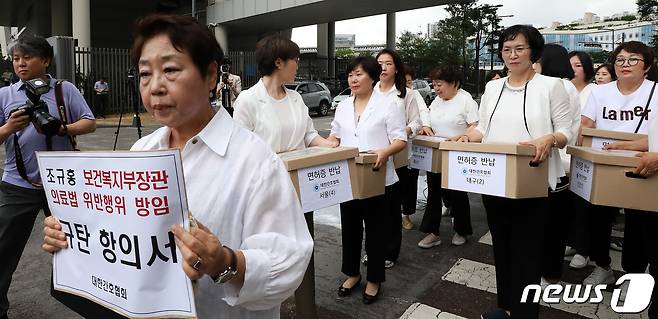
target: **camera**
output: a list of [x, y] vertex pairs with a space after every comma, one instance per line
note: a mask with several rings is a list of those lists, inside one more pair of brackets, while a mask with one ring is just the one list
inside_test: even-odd
[[10, 117], [13, 112], [20, 110], [24, 110], [25, 114], [29, 116], [31, 121], [38, 133], [49, 136], [53, 136], [57, 134], [61, 126], [61, 121], [53, 116], [49, 113], [47, 104], [41, 100], [41, 96], [50, 90], [50, 86], [48, 82], [38, 78], [25, 82], [25, 91], [28, 99], [24, 105], [18, 107], [10, 112]]
[[222, 64], [220, 67], [220, 68], [222, 83], [227, 84], [228, 84], [229, 73], [231, 65], [229, 64]]

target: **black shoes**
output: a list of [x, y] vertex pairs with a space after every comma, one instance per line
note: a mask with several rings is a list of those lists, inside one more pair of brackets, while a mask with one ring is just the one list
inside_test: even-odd
[[511, 318], [504, 309], [497, 309], [486, 313], [483, 313], [480, 318], [483, 319], [509, 319]]
[[361, 281], [361, 276], [359, 276], [359, 278], [356, 284], [349, 288], [343, 286], [343, 284], [340, 285], [337, 293], [339, 297], [344, 297], [349, 296], [352, 292], [352, 290], [359, 286]]
[[363, 303], [367, 305], [371, 304], [377, 301], [381, 292], [382, 288], [381, 283], [380, 284], [376, 294], [374, 295], [369, 295], [367, 294], [365, 289], [364, 288], [363, 295]]

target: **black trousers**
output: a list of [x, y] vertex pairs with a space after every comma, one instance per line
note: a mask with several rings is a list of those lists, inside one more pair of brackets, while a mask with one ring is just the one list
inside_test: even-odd
[[[405, 180], [402, 184], [403, 189], [401, 189], [402, 199], [402, 214], [407, 215], [413, 215], [416, 211], [416, 209], [418, 186], [419, 169], [409, 168], [403, 167], [395, 171], [401, 171], [404, 175], [406, 172]], [[400, 173], [397, 174], [402, 181], [402, 177], [400, 177]]]
[[[520, 303], [523, 290], [528, 284], [540, 284], [540, 250], [543, 234], [545, 216], [547, 212], [548, 198], [518, 199], [511, 199], [486, 195], [482, 195], [493, 243], [496, 275], [498, 306], [503, 309], [510, 311], [513, 318], [534, 319], [538, 318], [539, 305], [531, 302], [525, 303]], [[529, 300], [533, 297], [531, 293]]]
[[105, 115], [105, 111], [107, 107], [109, 100], [109, 94], [97, 94], [95, 95], [96, 99], [95, 108], [96, 114], [94, 115], [104, 117]]
[[422, 222], [419, 228], [420, 232], [431, 233], [438, 236], [442, 217], [442, 199], [449, 198], [452, 205], [451, 211], [454, 219], [453, 229], [458, 234], [462, 236], [473, 235], [470, 212], [470, 205], [468, 195], [466, 192], [441, 188], [441, 174], [427, 172], [427, 176], [428, 194], [426, 207]]
[[13, 274], [16, 269], [32, 230], [39, 210], [44, 209], [44, 214], [49, 215], [46, 198], [43, 190], [31, 189], [25, 188], [2, 182], [0, 185], [0, 318], [6, 316], [9, 306], [7, 295], [11, 282]]
[[360, 273], [360, 264], [361, 250], [365, 226], [365, 246], [368, 256], [367, 275], [366, 277], [368, 281], [376, 283], [385, 281], [385, 272], [384, 263], [386, 214], [385, 201], [385, 195], [381, 195], [376, 197], [360, 200], [354, 200], [340, 204], [342, 248], [342, 263], [341, 272], [348, 276], [358, 276]]
[[[384, 233], [385, 237], [384, 242], [384, 254], [385, 260], [394, 261], [398, 260], [401, 247], [402, 228], [401, 227], [402, 218], [400, 209], [401, 205], [403, 187], [404, 185], [401, 178], [401, 180], [390, 186], [386, 187], [385, 196], [385, 205], [383, 213], [384, 220]], [[368, 258], [370, 263], [369, 249], [368, 251]]]
[[[310, 261], [300, 285], [294, 294], [295, 298], [295, 302], [296, 316], [302, 318], [308, 318], [310, 319], [317, 318], [317, 313], [315, 295], [315, 280], [314, 257], [314, 250], [313, 252]], [[313, 211], [304, 214], [305, 220], [309, 231], [312, 238], [314, 238], [314, 234]]]
[[[622, 252], [622, 266], [624, 270], [629, 273], [644, 273], [648, 265], [650, 274], [658, 281], [658, 213], [641, 211], [637, 210], [625, 209], [625, 217], [624, 246]], [[654, 285], [654, 289], [652, 295], [652, 302], [649, 309], [649, 318], [654, 319], [658, 318], [658, 285]]]
[[612, 226], [615, 215], [619, 209], [613, 207], [594, 205], [590, 204], [588, 207], [588, 211], [590, 238], [590, 259], [596, 262], [597, 266], [605, 268], [609, 267], [611, 263], [610, 249]]
[[542, 246], [541, 263], [541, 274], [544, 278], [555, 279], [561, 278], [564, 259], [564, 254], [566, 246], [566, 238], [569, 228], [568, 224], [565, 225], [565, 221], [569, 221], [574, 211], [573, 201], [573, 196], [577, 196], [568, 189], [569, 183], [568, 177], [562, 177], [560, 182], [557, 186], [555, 191], [549, 191], [548, 204], [548, 212], [545, 217], [545, 228]]
[[568, 222], [569, 228], [567, 235], [567, 243], [576, 250], [578, 254], [585, 256], [590, 256], [590, 240], [591, 236], [590, 229], [590, 217], [589, 208], [592, 204], [577, 195], [573, 194], [573, 209]]

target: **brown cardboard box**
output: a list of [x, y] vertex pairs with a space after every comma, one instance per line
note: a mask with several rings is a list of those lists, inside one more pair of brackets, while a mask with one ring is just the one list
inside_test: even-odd
[[[306, 211], [323, 208], [313, 203], [304, 203], [301, 193], [298, 170], [327, 164], [340, 162], [346, 160], [349, 172], [349, 178], [352, 188], [350, 197], [354, 197], [357, 167], [356, 169], [355, 158], [359, 154], [357, 148], [351, 147], [323, 148], [324, 147], [310, 147], [305, 149], [278, 154], [289, 173], [291, 179], [302, 204], [302, 208]], [[313, 209], [308, 208], [313, 206]]]
[[393, 161], [395, 169], [397, 169], [408, 165], [409, 163], [409, 158], [410, 148], [408, 144], [407, 144], [403, 150], [394, 155], [393, 156]]
[[[410, 162], [410, 167], [435, 173], [440, 173], [442, 168], [441, 163], [442, 158], [440, 149], [441, 142], [445, 142], [445, 138], [432, 136], [424, 136], [420, 135], [412, 140], [412, 156]], [[420, 146], [425, 153], [421, 155], [414, 151], [414, 146]], [[431, 165], [427, 166], [425, 160], [431, 161]], [[426, 156], [430, 157], [432, 158], [423, 158]], [[431, 155], [428, 153], [431, 152]]]
[[648, 135], [640, 134], [630, 133], [605, 130], [590, 128], [582, 128], [581, 134], [583, 137], [583, 142], [582, 146], [595, 148], [600, 149], [604, 145], [616, 141], [631, 141], [643, 138]]
[[352, 185], [355, 199], [363, 199], [385, 194], [386, 167], [382, 167], [377, 170], [373, 170], [373, 166], [377, 159], [377, 154], [361, 153], [355, 158], [356, 166], [356, 171], [355, 178], [352, 179]]
[[575, 147], [569, 146], [566, 152], [572, 155], [570, 188], [573, 192], [594, 204], [608, 206], [658, 212], [658, 201], [655, 197], [658, 193], [658, 174], [644, 179], [632, 174], [640, 160], [634, 155], [639, 152], [633, 151], [608, 151], [598, 150], [586, 147]]
[[[548, 193], [548, 165], [545, 161], [536, 167], [530, 166], [530, 162], [534, 156], [535, 152], [534, 148], [515, 144], [488, 144], [476, 143], [442, 142], [440, 148], [442, 152], [442, 187], [456, 189], [471, 192], [511, 198], [529, 198], [546, 197]], [[460, 152], [466, 152], [460, 159], [456, 157]], [[451, 163], [451, 153], [454, 158]]]

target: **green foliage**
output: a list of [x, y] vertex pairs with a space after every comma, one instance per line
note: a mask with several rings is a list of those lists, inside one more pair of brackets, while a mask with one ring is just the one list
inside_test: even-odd
[[610, 53], [609, 51], [598, 51], [594, 52], [590, 52], [590, 55], [592, 59], [593, 63], [597, 64], [598, 63], [607, 63]]
[[640, 15], [640, 20], [644, 21], [655, 20], [657, 16], [658, 12], [658, 0], [636, 0], [638, 14]]
[[[491, 41], [496, 41], [500, 30], [500, 18], [497, 13], [498, 7], [486, 5], [478, 5], [475, 0], [448, 5], [444, 9], [448, 12], [448, 17], [438, 22], [435, 38], [425, 38], [420, 35], [407, 31], [400, 35], [397, 44], [397, 50], [404, 62], [414, 68], [418, 77], [426, 77], [433, 68], [440, 65], [449, 65], [462, 69], [466, 82], [475, 82], [473, 69], [476, 65], [476, 52], [480, 52], [486, 46], [490, 45]], [[476, 50], [467, 48], [467, 42], [475, 36]]]
[[350, 48], [337, 48], [335, 52], [335, 56], [338, 58], [351, 58], [355, 56], [355, 51]]

